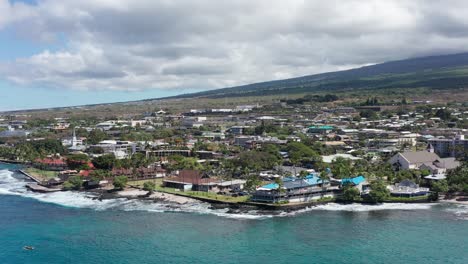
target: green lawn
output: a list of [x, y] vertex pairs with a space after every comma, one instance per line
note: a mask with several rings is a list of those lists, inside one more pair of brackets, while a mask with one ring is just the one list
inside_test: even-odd
[[24, 171], [32, 176], [41, 180], [42, 181], [48, 180], [54, 178], [58, 176], [58, 172], [56, 171], [52, 171], [42, 170], [34, 168], [26, 168]]
[[417, 201], [428, 200], [429, 196], [418, 196], [416, 197], [390, 197], [386, 200], [389, 201], [396, 202], [400, 202]]

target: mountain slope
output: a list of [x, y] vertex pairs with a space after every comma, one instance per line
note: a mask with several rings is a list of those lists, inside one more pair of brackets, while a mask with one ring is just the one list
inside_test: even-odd
[[196, 93], [177, 96], [174, 98], [213, 97], [251, 96], [260, 95], [285, 94], [311, 92], [318, 92], [326, 90], [363, 89], [398, 88], [422, 87], [437, 89], [456, 88], [461, 88], [468, 87], [468, 53], [461, 53], [459, 54], [443, 55], [409, 59], [388, 62], [349, 70], [325, 73], [294, 78], [288, 79], [264, 82], [234, 87], [219, 89]]

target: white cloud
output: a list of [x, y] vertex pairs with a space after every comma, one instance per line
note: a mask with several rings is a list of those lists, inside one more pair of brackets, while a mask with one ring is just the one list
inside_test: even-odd
[[19, 3], [12, 4], [6, 0], [0, 0], [0, 29], [10, 27], [31, 41], [53, 43], [64, 37], [67, 44], [58, 51], [44, 51], [33, 56], [0, 63], [0, 77], [22, 85], [82, 89], [138, 90], [143, 89], [208, 89], [337, 70], [394, 59], [434, 54], [467, 51], [466, 44], [468, 40], [468, 3], [464, 1], [381, 0], [313, 1], [294, 0], [286, 1], [246, 1], [205, 1], [83, 0], [79, 1], [43, 0], [33, 6]]

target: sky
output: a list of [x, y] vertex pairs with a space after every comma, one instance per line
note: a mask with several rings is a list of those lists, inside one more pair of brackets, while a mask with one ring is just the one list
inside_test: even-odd
[[233, 1], [213, 0], [79, 0], [0, 0], [0, 111], [135, 100], [161, 97], [179, 94], [346, 69], [393, 60], [431, 55], [468, 52], [468, 1], [462, 0], [327, 0], [239, 0]]

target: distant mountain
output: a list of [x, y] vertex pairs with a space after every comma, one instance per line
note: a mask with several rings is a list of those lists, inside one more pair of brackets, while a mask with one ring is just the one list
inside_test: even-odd
[[468, 53], [459, 53], [461, 54], [444, 55], [416, 58], [387, 62], [370, 66], [341, 71], [318, 74], [294, 78], [257, 83], [234, 87], [213, 90], [176, 96], [170, 98], [182, 98], [205, 97], [215, 98], [220, 97], [249, 96], [301, 93], [307, 92], [334, 91], [353, 89], [407, 88], [425, 87], [426, 88], [442, 89], [461, 88], [468, 87]]

